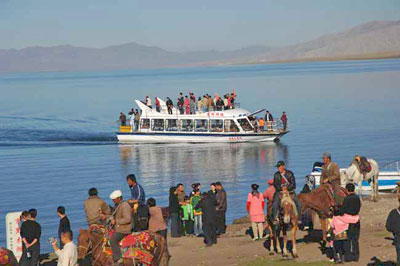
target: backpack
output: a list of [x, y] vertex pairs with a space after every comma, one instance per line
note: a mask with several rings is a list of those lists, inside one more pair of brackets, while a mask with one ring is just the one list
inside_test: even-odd
[[149, 207], [145, 205], [139, 205], [136, 215], [136, 220], [134, 224], [135, 224], [135, 230], [138, 231], [148, 230], [149, 220]]

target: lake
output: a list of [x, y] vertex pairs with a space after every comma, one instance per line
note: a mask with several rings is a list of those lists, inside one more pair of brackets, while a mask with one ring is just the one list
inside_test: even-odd
[[[65, 206], [74, 231], [86, 226], [83, 206], [89, 187], [97, 187], [101, 197], [112, 203], [108, 196], [114, 189], [121, 189], [126, 197], [130, 195], [125, 180], [127, 174], [134, 173], [146, 191], [146, 196], [156, 198], [158, 205], [167, 206], [169, 187], [182, 182], [189, 193], [191, 183], [200, 182], [205, 190], [211, 182], [222, 181], [228, 194], [228, 222], [246, 215], [246, 200], [251, 184], [258, 183], [262, 191], [267, 187], [266, 182], [276, 170], [274, 166], [278, 160], [285, 160], [288, 168], [295, 172], [299, 191], [304, 183], [304, 177], [310, 172], [314, 162], [319, 161], [324, 150], [331, 152], [334, 160], [342, 167], [346, 167], [356, 153], [375, 158], [381, 166], [400, 159], [400, 59], [376, 60], [209, 67], [177, 69], [131, 70], [107, 72], [68, 72], [0, 74], [0, 246], [5, 246], [5, 213], [33, 208], [38, 210], [38, 221], [42, 226], [42, 251], [48, 251], [52, 248], [46, 241], [48, 237], [57, 235], [58, 217], [55, 209], [60, 205]], [[126, 113], [132, 108], [136, 108], [133, 99], [144, 100], [145, 96], [165, 98], [169, 95], [175, 104], [179, 92], [194, 92], [195, 96], [218, 93], [222, 95], [230, 91], [236, 89], [241, 107], [250, 111], [266, 108], [276, 117], [280, 117], [282, 111], [287, 111], [289, 132], [279, 143], [235, 144], [186, 144], [120, 145], [116, 141], [117, 120], [121, 111]]]

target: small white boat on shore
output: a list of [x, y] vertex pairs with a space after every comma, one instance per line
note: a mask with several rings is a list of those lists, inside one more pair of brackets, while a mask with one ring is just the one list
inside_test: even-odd
[[[378, 191], [382, 192], [387, 191], [391, 191], [397, 187], [397, 182], [400, 182], [400, 160], [395, 162], [391, 163], [384, 166], [379, 173], [378, 182]], [[310, 174], [310, 178], [314, 179], [315, 187], [318, 187], [320, 184], [320, 178], [322, 169], [320, 169], [314, 165], [314, 169]], [[371, 187], [367, 181], [362, 181], [362, 192], [371, 192]], [[340, 171], [341, 173], [345, 171], [345, 168], [341, 168]], [[357, 190], [358, 188], [358, 184], [355, 184]]]
[[276, 120], [268, 124], [265, 122], [266, 125], [265, 130], [260, 130], [256, 131], [249, 118], [258, 113], [265, 111], [265, 108], [252, 113], [246, 110], [238, 108], [219, 111], [198, 112], [190, 115], [186, 114], [180, 114], [178, 109], [172, 108], [172, 114], [169, 114], [166, 104], [162, 99], [158, 98], [161, 104], [160, 112], [147, 106], [142, 102], [138, 100], [135, 101], [141, 111], [140, 122], [136, 127], [131, 120], [130, 125], [122, 126], [117, 134], [118, 141], [124, 143], [228, 143], [251, 142], [269, 142], [278, 141], [281, 137], [289, 132], [278, 126], [278, 122]]

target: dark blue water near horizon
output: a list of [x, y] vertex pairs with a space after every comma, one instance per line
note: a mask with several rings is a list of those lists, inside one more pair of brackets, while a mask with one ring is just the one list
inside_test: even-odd
[[[381, 166], [400, 159], [400, 59], [379, 60], [298, 63], [169, 69], [80, 72], [10, 73], [0, 74], [0, 246], [5, 246], [5, 215], [9, 212], [37, 208], [39, 213], [38, 220], [43, 227], [42, 249], [49, 252], [50, 247], [45, 240], [57, 233], [58, 218], [55, 209], [60, 205], [65, 206], [75, 232], [85, 226], [83, 203], [87, 196], [87, 190], [94, 186], [98, 188], [101, 196], [111, 204], [108, 196], [114, 189], [121, 189], [127, 198], [130, 194], [124, 178], [128, 173], [135, 173], [146, 191], [147, 196], [156, 198], [159, 205], [166, 206], [168, 201], [168, 187], [183, 182], [188, 193], [192, 183], [200, 182], [205, 190], [212, 181], [222, 181], [228, 193], [228, 210], [227, 217], [229, 222], [246, 214], [246, 199], [252, 183], [258, 183], [263, 191], [266, 187], [266, 182], [275, 172], [274, 164], [279, 160], [286, 160], [289, 169], [295, 172], [299, 189], [304, 183], [304, 176], [310, 172], [313, 163], [319, 160], [323, 151], [330, 151], [341, 167], [346, 167], [356, 153], [375, 158]], [[179, 92], [193, 92], [197, 95], [231, 92], [235, 87], [241, 107], [251, 111], [267, 107], [276, 118], [284, 111], [288, 112], [290, 133], [283, 138], [280, 143], [249, 144], [181, 144], [125, 145], [117, 143], [115, 135], [119, 113], [135, 107], [133, 99], [142, 99], [146, 96], [171, 97], [175, 103]]]

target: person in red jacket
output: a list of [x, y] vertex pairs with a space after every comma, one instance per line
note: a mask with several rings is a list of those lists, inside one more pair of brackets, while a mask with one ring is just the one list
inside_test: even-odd
[[159, 112], [160, 112], [160, 102], [158, 98], [156, 97], [155, 96], [155, 101], [156, 111]]

